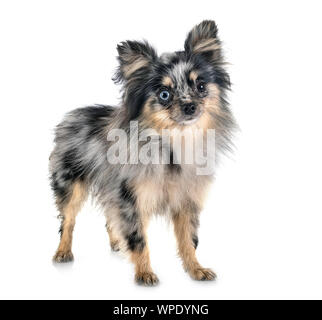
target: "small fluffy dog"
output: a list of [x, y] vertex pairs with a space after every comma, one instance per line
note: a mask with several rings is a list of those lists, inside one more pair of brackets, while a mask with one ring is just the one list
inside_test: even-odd
[[216, 129], [216, 152], [229, 148], [232, 133], [235, 123], [226, 99], [226, 92], [230, 87], [229, 76], [225, 70], [221, 46], [215, 21], [204, 21], [192, 29], [185, 40], [184, 51], [163, 54], [159, 57], [156, 52], [147, 42], [125, 41], [117, 46], [119, 65], [114, 80], [123, 85], [122, 101], [120, 107], [96, 106], [77, 109], [68, 113], [62, 122], [56, 127], [55, 147], [50, 157], [50, 167], [51, 185], [54, 192], [61, 219], [61, 240], [53, 261], [60, 263], [73, 260], [72, 248], [72, 237], [76, 216], [89, 193], [95, 198], [104, 211], [112, 250], [116, 251], [125, 248], [135, 266], [135, 278], [137, 282], [147, 285], [155, 285], [159, 280], [151, 269], [146, 234], [149, 219], [154, 213], [165, 214], [172, 220], [178, 244], [178, 250], [185, 269], [194, 280], [215, 280], [215, 273], [199, 264], [195, 254], [198, 243], [197, 231], [199, 224], [199, 217], [208, 188], [213, 179], [213, 175], [196, 175], [195, 164], [179, 164], [174, 161], [178, 151], [168, 144], [170, 163], [166, 164], [139, 163], [131, 164], [111, 164], [107, 159], [107, 152], [111, 143], [106, 137], [111, 130], [116, 128], [123, 129], [129, 136], [130, 122], [137, 121], [139, 132], [150, 127], [160, 134], [163, 129], [175, 129], [179, 132], [187, 128], [193, 131], [199, 129]]

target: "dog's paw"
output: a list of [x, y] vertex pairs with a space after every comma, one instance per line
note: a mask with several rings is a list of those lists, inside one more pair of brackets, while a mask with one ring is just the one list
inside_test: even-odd
[[217, 276], [216, 275], [211, 269], [199, 267], [199, 268], [194, 269], [189, 272], [190, 276], [195, 280], [202, 281], [210, 281], [215, 280]]
[[135, 277], [135, 280], [137, 284], [148, 286], [156, 286], [159, 282], [159, 280], [157, 276], [152, 272], [143, 272], [141, 273], [137, 273]]
[[71, 251], [63, 252], [65, 251], [57, 251], [54, 257], [53, 256], [53, 261], [56, 263], [63, 263], [72, 262], [74, 259], [73, 255]]

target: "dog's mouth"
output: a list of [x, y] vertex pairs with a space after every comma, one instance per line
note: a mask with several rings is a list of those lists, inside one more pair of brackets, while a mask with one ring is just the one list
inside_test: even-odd
[[196, 117], [198, 118], [187, 119], [189, 120], [184, 120], [178, 123], [181, 125], [185, 125], [186, 126], [191, 125], [195, 123], [199, 120], [200, 116]]
[[183, 119], [177, 120], [176, 120], [179, 125], [188, 126], [194, 124], [200, 119], [202, 112], [200, 112], [196, 115], [188, 117], [184, 117]]

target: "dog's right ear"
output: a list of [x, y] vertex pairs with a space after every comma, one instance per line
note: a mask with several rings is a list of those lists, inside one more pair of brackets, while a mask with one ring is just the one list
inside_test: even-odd
[[147, 72], [150, 68], [153, 63], [157, 58], [157, 54], [154, 48], [149, 44], [145, 40], [144, 42], [132, 41], [127, 41], [120, 43], [117, 47], [119, 64], [120, 64], [113, 81], [120, 82], [127, 82], [130, 78], [136, 74], [139, 74], [143, 72]]

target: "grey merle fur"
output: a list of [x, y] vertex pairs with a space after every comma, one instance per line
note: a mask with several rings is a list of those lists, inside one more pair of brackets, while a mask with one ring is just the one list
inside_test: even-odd
[[[136, 119], [139, 124], [139, 131], [147, 127], [145, 107], [150, 113], [168, 110], [180, 127], [184, 117], [180, 112], [182, 103], [192, 101], [202, 109], [207, 93], [196, 93], [195, 85], [189, 76], [194, 69], [198, 72], [200, 79], [208, 86], [215, 85], [219, 92], [217, 99], [220, 113], [209, 112], [213, 121], [213, 128], [218, 129], [216, 140], [218, 152], [230, 148], [232, 131], [236, 127], [226, 99], [226, 93], [230, 86], [230, 79], [225, 69], [217, 27], [213, 21], [204, 21], [189, 33], [184, 45], [185, 50], [160, 56], [147, 42], [126, 41], [117, 46], [119, 66], [113, 80], [122, 85], [122, 104], [117, 107], [98, 105], [77, 109], [68, 113], [56, 129], [55, 146], [50, 158], [51, 186], [54, 192], [61, 217], [64, 218], [64, 209], [72, 197], [73, 184], [80, 181], [92, 195], [104, 210], [108, 223], [116, 232], [120, 240], [129, 251], [142, 251], [146, 245], [143, 216], [147, 215], [139, 201], [142, 193], [140, 186], [153, 181], [160, 187], [151, 191], [151, 198], [155, 199], [153, 205], [147, 204], [147, 212], [150, 208], [156, 211], [149, 214], [160, 213], [178, 214], [184, 211], [191, 216], [191, 244], [196, 248], [198, 244], [197, 230], [199, 225], [199, 215], [202, 207], [194, 193], [212, 181], [212, 177], [195, 175], [195, 167], [172, 163], [176, 150], [169, 149], [171, 164], [149, 165], [138, 164], [118, 165], [109, 164], [106, 157], [110, 143], [106, 138], [108, 132], [115, 128], [121, 128], [128, 132], [130, 121]], [[173, 80], [173, 88], [168, 88], [172, 100], [162, 104], [158, 96], [163, 87], [162, 81], [167, 75]], [[168, 193], [169, 186], [177, 186], [176, 194]]]

